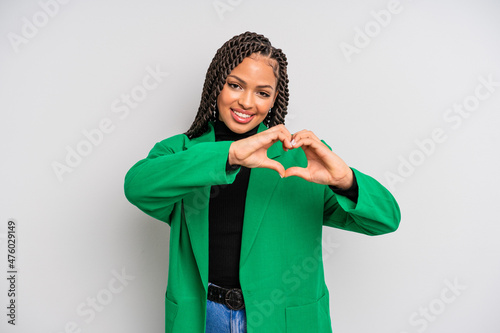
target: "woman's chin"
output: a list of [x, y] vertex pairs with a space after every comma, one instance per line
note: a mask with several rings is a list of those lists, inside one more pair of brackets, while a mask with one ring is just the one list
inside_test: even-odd
[[240, 134], [245, 133], [253, 129], [261, 123], [264, 119], [259, 119], [254, 116], [250, 120], [246, 122], [242, 122], [234, 119], [232, 118], [226, 121], [222, 119], [221, 119], [225, 124], [232, 132]]
[[255, 122], [251, 122], [244, 124], [239, 123], [232, 121], [230, 122], [225, 122], [226, 126], [233, 132], [235, 133], [242, 134], [247, 132], [253, 129], [253, 128], [258, 125], [253, 123]]

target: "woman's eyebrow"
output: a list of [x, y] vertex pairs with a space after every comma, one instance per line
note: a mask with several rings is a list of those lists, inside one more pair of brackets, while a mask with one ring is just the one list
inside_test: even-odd
[[[239, 81], [243, 84], [246, 85], [247, 83], [243, 80], [237, 76], [233, 74], [229, 74], [228, 77], [232, 77]], [[274, 89], [271, 85], [260, 85], [256, 87], [259, 88], [270, 88], [271, 90], [275, 90]]]

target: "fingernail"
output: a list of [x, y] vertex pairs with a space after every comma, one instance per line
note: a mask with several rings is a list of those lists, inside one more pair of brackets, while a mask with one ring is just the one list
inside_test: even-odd
[[293, 138], [292, 141], [289, 143], [293, 146], [294, 146], [296, 142], [295, 141]]

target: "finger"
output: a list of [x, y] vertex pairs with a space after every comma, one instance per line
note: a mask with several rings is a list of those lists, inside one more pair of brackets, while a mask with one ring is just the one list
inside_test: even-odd
[[321, 141], [312, 131], [307, 130], [303, 130], [298, 132], [293, 135], [292, 140], [295, 147], [295, 143], [300, 140], [304, 138], [308, 138], [318, 142], [322, 142]]
[[[269, 131], [265, 131], [245, 139], [255, 150], [257, 150], [261, 148], [268, 148], [276, 142], [281, 141], [284, 137], [279, 131], [275, 131], [267, 132]], [[280, 136], [281, 134], [282, 138]], [[244, 140], [239, 140], [242, 141]]]
[[291, 134], [290, 133], [284, 126], [285, 125], [276, 125], [278, 126], [274, 126], [269, 129], [258, 134], [256, 134], [260, 136], [264, 136], [268, 139], [272, 140], [274, 144], [278, 140], [283, 142], [287, 148], [291, 148], [290, 142], [291, 138]]
[[293, 134], [291, 144], [296, 148], [298, 147], [297, 143], [303, 139], [307, 138], [315, 140], [320, 141], [311, 131], [305, 130], [303, 130]]
[[279, 138], [283, 145], [284, 150], [287, 150], [293, 148], [290, 142], [291, 142], [292, 136], [288, 130], [284, 125], [280, 124], [271, 128], [276, 130], [279, 134]]
[[283, 148], [286, 152], [289, 149], [293, 148], [290, 142], [291, 142], [291, 135], [287, 129], [282, 125], [278, 125], [276, 129], [272, 128], [266, 131], [268, 135], [272, 138], [273, 142], [272, 143], [279, 141], [283, 142], [282, 143]]
[[285, 175], [284, 177], [298, 176], [299, 177], [309, 181], [311, 178], [311, 176], [309, 170], [305, 168], [299, 167], [291, 167], [285, 170]]
[[285, 170], [282, 164], [274, 160], [269, 159], [266, 159], [257, 167], [262, 168], [266, 168], [274, 170], [278, 172], [278, 173], [282, 178], [285, 177]]
[[315, 149], [320, 149], [324, 148], [328, 149], [329, 148], [320, 141], [313, 138], [307, 137], [301, 137], [299, 138], [295, 138], [291, 141], [293, 141], [293, 147], [296, 148], [306, 146]]
[[279, 125], [274, 126], [269, 129], [269, 130], [278, 131], [282, 132], [289, 136], [291, 136], [290, 132], [288, 130], [283, 124], [279, 124]]
[[280, 132], [278, 138], [279, 136], [279, 139], [282, 143], [283, 149], [286, 151], [293, 148], [293, 146], [291, 143], [291, 136], [287, 133]]

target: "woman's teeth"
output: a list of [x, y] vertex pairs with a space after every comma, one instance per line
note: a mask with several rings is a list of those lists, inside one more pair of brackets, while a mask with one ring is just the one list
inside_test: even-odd
[[233, 110], [233, 111], [238, 117], [245, 118], [250, 118], [251, 116], [251, 115], [238, 112]]

